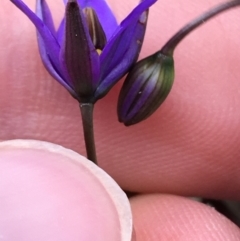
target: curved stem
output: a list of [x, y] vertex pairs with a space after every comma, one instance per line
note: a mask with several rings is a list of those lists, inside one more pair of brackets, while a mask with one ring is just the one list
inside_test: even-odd
[[97, 164], [97, 160], [96, 153], [94, 137], [93, 124], [93, 109], [94, 105], [91, 103], [80, 103], [80, 107], [82, 119], [82, 123], [83, 127], [85, 144], [87, 154], [87, 158], [96, 164]]
[[233, 0], [235, 1], [231, 1], [223, 3], [215, 7], [204, 13], [203, 14], [186, 25], [175, 34], [163, 47], [160, 51], [162, 53], [166, 55], [173, 55], [174, 50], [175, 48], [183, 38], [187, 36], [188, 34], [199, 26], [206, 22], [208, 20], [220, 13], [229, 9], [237, 6], [240, 5], [240, 0]]

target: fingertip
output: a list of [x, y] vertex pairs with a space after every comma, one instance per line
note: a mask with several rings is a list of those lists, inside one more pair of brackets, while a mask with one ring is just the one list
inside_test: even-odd
[[131, 203], [133, 214], [134, 225], [136, 232], [136, 237], [137, 241], [152, 240], [150, 241], [167, 240], [183, 241], [190, 240], [199, 241], [201, 240], [212, 241], [216, 240], [221, 241], [227, 241], [225, 240], [233, 241], [240, 240], [240, 232], [238, 227], [229, 220], [223, 216], [214, 209], [201, 203], [182, 197], [167, 195], [153, 194], [155, 195], [148, 195], [138, 196], [131, 199]]
[[4, 237], [4, 240], [23, 240], [27, 241], [34, 240], [69, 240], [73, 241], [78, 240], [84, 241], [93, 240], [100, 240], [131, 241], [132, 222], [130, 206], [126, 196], [117, 184], [101, 169], [83, 157], [72, 151], [57, 145], [45, 142], [16, 140], [17, 141], [9, 141], [0, 143], [0, 174], [1, 178], [0, 193], [1, 197], [0, 214], [0, 237]]

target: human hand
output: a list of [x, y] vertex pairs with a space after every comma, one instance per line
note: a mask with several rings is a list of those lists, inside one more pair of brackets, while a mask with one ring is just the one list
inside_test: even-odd
[[[238, 7], [216, 18], [187, 37], [175, 51], [176, 79], [172, 90], [166, 101], [154, 115], [147, 120], [135, 126], [127, 128], [117, 122], [116, 113], [117, 94], [120, 88], [120, 83], [103, 99], [96, 104], [94, 119], [99, 165], [111, 175], [123, 189], [135, 192], [148, 193], [164, 193], [183, 196], [199, 196], [217, 198], [239, 199], [239, 135], [237, 131], [240, 119], [239, 106], [240, 98], [237, 90], [240, 74], [236, 63], [239, 63], [239, 43], [238, 39], [239, 25]], [[36, 42], [35, 29], [27, 18], [8, 1], [4, 0], [0, 9], [1, 41], [0, 77], [1, 81], [0, 95], [1, 123], [0, 137], [2, 140], [16, 138], [27, 138], [45, 140], [60, 144], [83, 154], [84, 147], [78, 105], [60, 85], [50, 77], [43, 67], [39, 57]], [[160, 194], [145, 195], [131, 199], [137, 237], [138, 241], [170, 239], [179, 240], [200, 240], [206, 235], [205, 240], [238, 240], [240, 233], [236, 227], [213, 210], [196, 202], [183, 198]], [[159, 1], [151, 8], [148, 27], [141, 57], [146, 56], [161, 48], [168, 38], [187, 22], [210, 7], [221, 2], [217, 0], [209, 2], [205, 0], [195, 3], [188, 0], [172, 1]], [[110, 1], [110, 3], [120, 20], [136, 4], [135, 0], [118, 2]], [[55, 7], [58, 22], [63, 12], [57, 4], [52, 2]], [[33, 7], [35, 0], [25, 1]]]

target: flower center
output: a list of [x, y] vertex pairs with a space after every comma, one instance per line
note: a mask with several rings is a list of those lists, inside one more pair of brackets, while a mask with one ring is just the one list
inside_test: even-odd
[[96, 13], [92, 8], [88, 7], [87, 7], [83, 9], [83, 12], [85, 16], [87, 23], [89, 31], [90, 36], [93, 43], [99, 55], [100, 55], [107, 42], [105, 33], [103, 29]]

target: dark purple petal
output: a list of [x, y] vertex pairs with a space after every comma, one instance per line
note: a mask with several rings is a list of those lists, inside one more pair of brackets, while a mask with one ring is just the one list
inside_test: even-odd
[[46, 1], [44, 0], [37, 0], [36, 7], [36, 14], [43, 22], [48, 28], [55, 37], [56, 35], [56, 33], [52, 17], [50, 10]]
[[18, 7], [22, 12], [26, 14], [29, 19], [30, 19], [37, 29], [37, 30], [41, 36], [44, 43], [46, 52], [49, 56], [54, 67], [57, 68], [59, 67], [59, 57], [60, 47], [57, 41], [51, 32], [48, 28], [38, 16], [34, 13], [20, 0], [9, 0]]
[[90, 38], [89, 32], [86, 25], [85, 18], [82, 13], [76, 0], [69, 0], [66, 9], [66, 18], [65, 31], [63, 44], [61, 47], [61, 56], [62, 68], [66, 68], [67, 72], [71, 79], [75, 91], [82, 101], [90, 101], [96, 88], [99, 81], [99, 56], [96, 51]]
[[142, 46], [142, 44], [145, 33], [147, 18], [147, 9], [158, 0], [144, 0], [136, 7], [120, 25], [113, 37], [109, 41], [105, 47], [100, 57], [102, 75], [101, 77], [102, 81], [99, 86], [95, 94], [96, 99], [103, 97], [118, 80], [123, 77], [132, 65], [137, 59]]
[[[100, 22], [103, 28], [107, 38], [107, 41], [111, 37], [117, 28], [118, 26], [117, 22], [115, 17], [105, 0], [78, 0], [78, 2], [81, 8], [89, 7], [93, 8], [96, 12]], [[67, 1], [68, 0], [64, 0], [65, 4]]]

